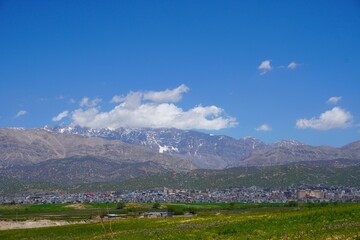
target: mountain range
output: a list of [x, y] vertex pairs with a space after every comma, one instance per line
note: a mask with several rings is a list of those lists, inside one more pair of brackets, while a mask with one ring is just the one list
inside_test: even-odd
[[162, 154], [144, 147], [126, 143], [116, 140], [108, 140], [97, 137], [85, 137], [74, 134], [62, 134], [50, 132], [42, 129], [0, 129], [0, 167], [5, 168], [9, 168], [19, 166], [24, 166], [36, 164], [53, 159], [62, 159], [72, 157], [80, 157], [89, 156], [102, 159], [106, 159], [116, 163], [141, 163], [152, 162], [160, 166], [165, 169], [176, 171], [190, 170], [196, 167], [188, 160], [166, 154]]
[[[360, 159], [360, 141], [354, 142], [339, 148], [327, 146], [309, 146], [293, 140], [288, 140], [267, 144], [257, 139], [250, 137], [236, 139], [226, 136], [221, 136], [203, 133], [195, 131], [174, 129], [131, 129], [121, 128], [116, 130], [102, 129], [92, 129], [77, 127], [51, 127], [47, 126], [42, 129], [0, 128], [0, 192], [29, 191], [61, 189], [76, 188], [86, 185], [86, 189], [104, 189], [104, 185], [114, 187], [116, 183], [122, 183], [133, 188], [137, 186], [155, 186], [166, 185], [171, 180], [174, 184], [178, 182], [183, 186], [187, 186], [187, 178], [191, 179], [193, 186], [208, 186], [212, 187], [233, 186], [241, 182], [254, 184], [259, 183], [261, 177], [265, 176], [275, 183], [280, 178], [272, 176], [300, 176], [293, 181], [285, 181], [293, 184], [302, 183], [301, 176], [308, 176], [312, 183], [318, 181], [330, 183], [350, 183], [355, 180], [354, 185], [360, 185], [358, 178], [354, 178], [359, 167]], [[226, 180], [227, 184], [221, 185], [216, 179], [220, 177]], [[250, 169], [256, 169], [256, 174], [244, 174]], [[233, 175], [226, 177], [232, 170], [237, 169]], [[336, 176], [340, 168], [343, 175]], [[274, 175], [270, 169], [272, 169], [278, 173]], [[177, 179], [181, 176], [185, 177], [181, 181]], [[292, 166], [305, 166], [300, 168]]]
[[158, 152], [167, 154], [189, 160], [198, 168], [205, 169], [222, 169], [241, 166], [267, 166], [291, 164], [295, 162], [343, 159], [360, 160], [360, 141], [354, 142], [339, 148], [327, 146], [314, 146], [306, 145], [294, 140], [285, 140], [270, 144], [265, 143], [252, 137], [245, 137], [240, 139], [236, 139], [226, 136], [208, 134], [190, 130], [168, 129], [152, 129], [148, 128], [138, 129], [120, 128], [115, 130], [103, 129], [93, 129], [77, 127], [55, 127], [45, 126], [45, 130], [52, 133], [59, 133], [69, 135], [77, 135], [89, 137], [99, 137], [110, 140], [118, 140], [130, 144], [144, 147]]

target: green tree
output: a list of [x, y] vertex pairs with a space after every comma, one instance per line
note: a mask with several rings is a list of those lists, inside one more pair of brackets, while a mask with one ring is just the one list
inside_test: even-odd
[[153, 204], [153, 208], [156, 209], [160, 209], [160, 205], [161, 207], [160, 203], [156, 202]]
[[171, 215], [184, 215], [184, 208], [171, 206], [168, 206], [167, 208], [167, 212]]
[[191, 208], [188, 208], [188, 212], [194, 215], [195, 214], [197, 213], [197, 209], [193, 207], [189, 207]]
[[125, 207], [125, 203], [123, 202], [119, 202], [117, 205], [117, 209], [124, 209]]
[[298, 207], [299, 203], [298, 205], [298, 202], [294, 201], [289, 201], [287, 204], [288, 207]]

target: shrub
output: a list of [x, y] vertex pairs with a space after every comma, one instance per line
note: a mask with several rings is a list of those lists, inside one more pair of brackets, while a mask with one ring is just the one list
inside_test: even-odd
[[320, 205], [321, 207], [328, 206], [330, 204], [327, 202], [321, 202]]
[[160, 203], [156, 202], [153, 204], [153, 208], [156, 209], [160, 209], [160, 205], [161, 207]]
[[170, 206], [169, 205], [167, 209], [168, 213], [170, 213], [172, 215], [183, 215], [184, 213], [184, 209], [182, 208]]
[[197, 213], [197, 209], [193, 207], [191, 207], [187, 209], [188, 212], [192, 214], [196, 214]]
[[286, 205], [286, 206], [291, 207], [298, 207], [299, 206], [298, 202], [294, 201], [289, 201]]
[[125, 207], [125, 203], [121, 202], [120, 201], [117, 205], [117, 209], [124, 209]]
[[229, 204], [229, 208], [232, 209], [236, 208], [235, 207], [235, 202], [230, 202]]
[[306, 205], [306, 207], [311, 208], [315, 207], [317, 205], [315, 203], [311, 202], [307, 202]]

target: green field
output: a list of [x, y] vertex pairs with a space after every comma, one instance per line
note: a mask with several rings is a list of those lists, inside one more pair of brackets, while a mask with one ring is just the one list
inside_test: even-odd
[[101, 221], [94, 223], [78, 224], [55, 227], [11, 230], [0, 231], [0, 239], [360, 239], [360, 204], [304, 204], [293, 207], [283, 204], [273, 204], [253, 205], [221, 203], [223, 204], [161, 204], [159, 211], [164, 211], [169, 207], [183, 210], [192, 209], [197, 210], [197, 216], [187, 217], [183, 216], [177, 217], [152, 219], [138, 218], [138, 211], [154, 210], [151, 204], [127, 204], [125, 209], [116, 209], [116, 205], [100, 204], [91, 204], [77, 206], [71, 205], [4, 206], [0, 207], [0, 218], [5, 219], [40, 219], [50, 215], [62, 215], [58, 219], [86, 219], [105, 212], [125, 211], [129, 213], [136, 213], [125, 219], [106, 221]]

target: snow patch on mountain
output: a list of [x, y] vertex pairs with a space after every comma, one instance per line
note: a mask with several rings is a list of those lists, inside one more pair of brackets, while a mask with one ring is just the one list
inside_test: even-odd
[[299, 146], [303, 146], [304, 144], [296, 140], [284, 140], [277, 142], [273, 143], [273, 146], [278, 147], [290, 147]]
[[179, 152], [178, 148], [170, 146], [166, 146], [166, 145], [163, 146], [159, 145], [159, 153], [174, 152]]

